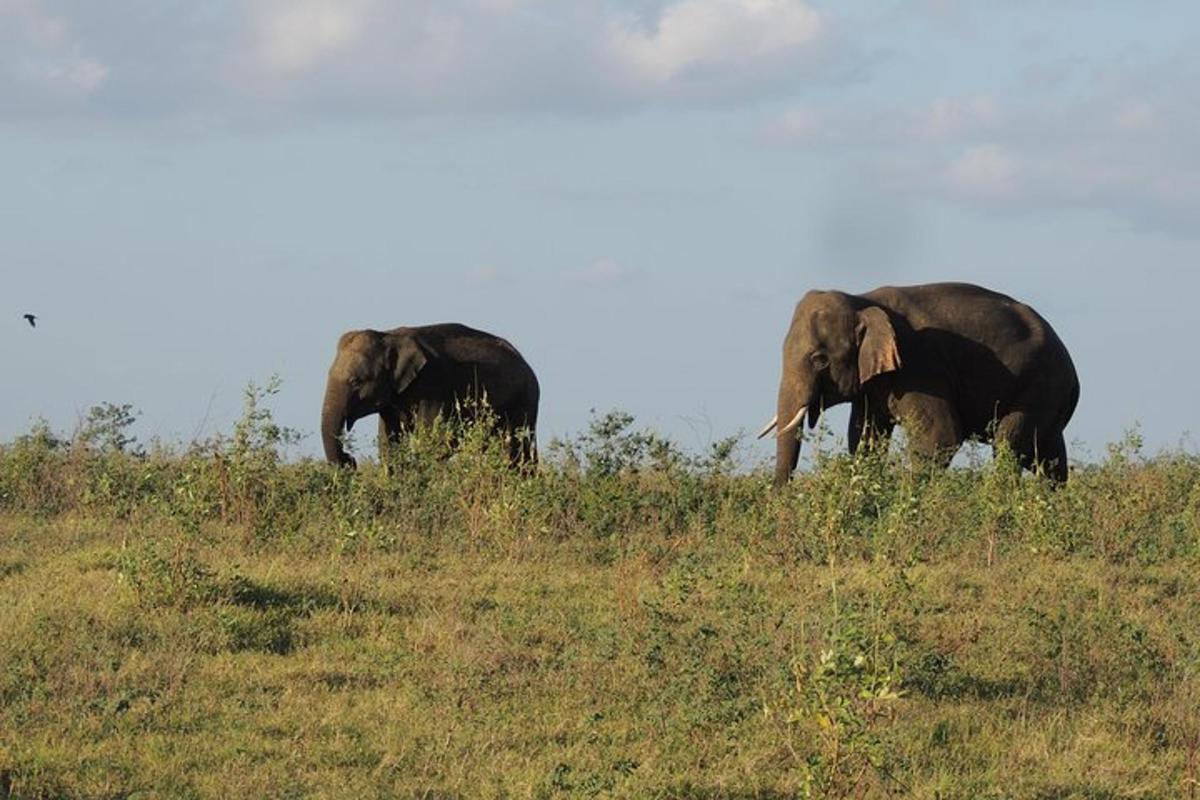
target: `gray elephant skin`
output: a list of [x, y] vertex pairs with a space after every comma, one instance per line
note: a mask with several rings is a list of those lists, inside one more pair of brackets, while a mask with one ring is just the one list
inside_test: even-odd
[[535, 437], [540, 390], [534, 371], [512, 344], [498, 336], [455, 323], [389, 329], [389, 331], [355, 330], [341, 335], [328, 376], [322, 411], [321, 435], [328, 462], [355, 467], [355, 461], [345, 450], [340, 436], [360, 418], [374, 413], [380, 416], [380, 443], [394, 441], [414, 426], [430, 424], [439, 417], [473, 419], [479, 402], [484, 399], [510, 443], [510, 458], [515, 465], [536, 463]]
[[824, 408], [851, 402], [848, 442], [852, 454], [864, 439], [890, 436], [896, 424], [904, 425], [913, 454], [947, 464], [967, 438], [1007, 442], [1025, 468], [1040, 468], [1057, 483], [1068, 479], [1067, 452], [1063, 432], [1079, 401], [1079, 382], [1069, 352], [1048, 322], [1029, 306], [991, 290], [959, 282], [883, 288], [857, 295], [834, 291], [809, 291], [797, 305], [783, 345], [783, 360], [776, 416], [759, 434], [760, 438], [777, 429], [775, 485], [787, 484], [797, 464], [805, 420], [812, 429]]

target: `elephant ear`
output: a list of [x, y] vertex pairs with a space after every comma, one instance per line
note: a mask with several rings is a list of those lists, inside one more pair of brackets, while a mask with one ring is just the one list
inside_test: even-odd
[[400, 395], [410, 385], [427, 363], [427, 357], [423, 348], [414, 337], [409, 336], [397, 340], [392, 343], [390, 356], [393, 360], [392, 368], [394, 380], [395, 392]]
[[902, 364], [897, 344], [895, 332], [887, 313], [883, 309], [876, 307], [868, 307], [858, 313], [859, 320], [857, 331], [860, 343], [858, 360], [860, 385], [863, 385], [878, 375], [900, 369]]

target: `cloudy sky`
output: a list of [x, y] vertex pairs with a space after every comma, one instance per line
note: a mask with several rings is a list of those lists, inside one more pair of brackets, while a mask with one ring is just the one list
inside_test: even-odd
[[[881, 284], [953, 279], [983, 283], [1030, 302], [1052, 321], [1075, 355], [1084, 395], [1068, 435], [1094, 456], [1136, 422], [1152, 447], [1189, 446], [1198, 376], [1192, 301], [1200, 286], [1200, 10], [1183, 0], [1128, 3], [941, 0], [220, 0], [0, 0], [0, 353], [7, 389], [0, 397], [0, 440], [19, 434], [36, 415], [67, 429], [95, 402], [130, 402], [142, 411], [138, 435], [183, 438], [224, 430], [238, 413], [245, 383], [278, 373], [284, 385], [274, 404], [280, 420], [308, 434], [301, 451], [316, 454], [319, 395], [340, 331], [457, 319], [509, 337], [542, 377], [544, 439], [583, 429], [591, 409], [623, 408], [695, 449], [771, 417], [783, 335], [794, 303], [807, 288], [869, 289]], [[27, 310], [42, 317], [35, 331], [20, 318]], [[766, 444], [747, 446], [749, 459], [769, 454]]]

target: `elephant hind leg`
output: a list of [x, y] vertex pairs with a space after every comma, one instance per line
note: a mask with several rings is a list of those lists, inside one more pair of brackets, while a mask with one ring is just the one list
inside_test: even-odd
[[996, 425], [993, 444], [997, 447], [1004, 444], [1013, 452], [1022, 468], [1034, 469], [1037, 448], [1036, 426], [1030, 414], [1022, 410], [1014, 410], [1000, 418]]
[[531, 428], [522, 427], [516, 430], [515, 438], [516, 450], [514, 454], [514, 465], [520, 468], [524, 472], [531, 473], [535, 471], [538, 463], [538, 457], [535, 434]]
[[535, 435], [532, 429], [526, 429], [521, 432], [521, 458], [523, 465], [530, 469], [535, 468], [538, 462], [538, 455]]
[[537, 411], [537, 397], [535, 386], [532, 404], [527, 398], [505, 409], [501, 417], [501, 424], [508, 441], [509, 457], [511, 466], [527, 474], [532, 474], [536, 469], [538, 458], [536, 439]]
[[512, 468], [527, 476], [534, 474], [537, 468], [537, 452], [532, 433], [526, 429], [522, 428], [510, 434], [510, 464]]
[[511, 467], [516, 468], [520, 467], [523, 461], [523, 454], [524, 450], [523, 441], [523, 435], [522, 431], [507, 426], [502, 429], [502, 434], [505, 440], [509, 463]]
[[995, 440], [1006, 444], [1017, 457], [1021, 467], [1033, 471], [1039, 470], [1058, 483], [1066, 483], [1068, 468], [1065, 441], [1061, 431], [1043, 432], [1053, 430], [1050, 426], [1040, 430], [1032, 415], [1024, 411], [1012, 411], [1000, 420], [996, 430]]
[[1065, 441], [1062, 431], [1058, 433], [1039, 437], [1036, 459], [1038, 467], [1054, 482], [1060, 484], [1066, 484], [1068, 477], [1068, 465]]

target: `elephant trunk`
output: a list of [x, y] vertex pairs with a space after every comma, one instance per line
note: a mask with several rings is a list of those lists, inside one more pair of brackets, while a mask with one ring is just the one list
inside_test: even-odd
[[781, 384], [778, 399], [777, 417], [780, 430], [776, 440], [776, 464], [774, 480], [775, 486], [780, 487], [787, 484], [798, 463], [801, 446], [802, 432], [804, 425], [803, 419], [790, 430], [784, 430], [789, 421], [795, 421], [805, 404], [806, 395], [801, 393], [793, 384], [785, 379]]
[[327, 385], [322, 410], [321, 433], [325, 456], [330, 463], [355, 467], [355, 460], [345, 451], [341, 437], [348, 419], [349, 399], [349, 389], [331, 378]]

